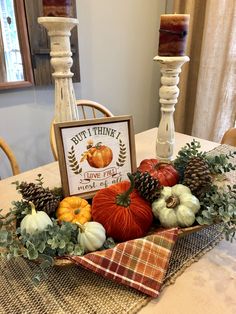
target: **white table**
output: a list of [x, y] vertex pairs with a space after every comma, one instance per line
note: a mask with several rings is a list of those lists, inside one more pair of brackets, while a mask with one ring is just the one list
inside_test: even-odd
[[[143, 159], [148, 158], [155, 158], [156, 154], [156, 148], [155, 146], [157, 134], [157, 128], [153, 128], [135, 135], [136, 150], [136, 154], [137, 164], [139, 164]], [[175, 137], [174, 156], [176, 156], [178, 152], [186, 143], [190, 143], [191, 142], [193, 138], [200, 142], [201, 144], [201, 150], [204, 151], [208, 151], [213, 149], [218, 146], [219, 146], [219, 143], [212, 142], [183, 134], [175, 132]]]
[[[183, 274], [177, 278], [175, 284], [169, 286], [163, 290], [159, 298], [153, 300], [140, 311], [140, 314], [162, 313], [163, 314], [200, 314], [204, 313], [209, 314], [236, 314], [236, 247], [235, 243], [231, 244], [223, 240], [219, 245], [206, 254], [197, 262], [191, 265], [191, 267], [187, 268]], [[55, 162], [50, 164], [31, 170], [16, 176], [0, 181], [0, 208], [4, 208], [5, 211], [9, 209], [12, 200], [20, 199], [20, 195], [16, 192], [15, 187], [10, 183], [16, 180], [31, 182], [35, 180], [38, 173], [42, 174], [44, 178], [45, 186], [51, 187], [60, 186], [60, 180], [58, 164]], [[155, 158], [155, 145], [157, 129], [155, 128], [138, 134], [135, 137], [136, 144], [137, 164], [142, 160], [146, 158]], [[175, 156], [181, 147], [192, 140], [192, 137], [185, 135], [176, 133], [176, 137]], [[212, 149], [220, 144], [198, 139], [202, 146], [202, 150], [207, 151]]]

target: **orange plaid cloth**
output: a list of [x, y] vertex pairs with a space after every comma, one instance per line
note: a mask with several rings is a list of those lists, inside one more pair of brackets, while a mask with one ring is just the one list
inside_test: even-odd
[[109, 279], [117, 281], [117, 282], [134, 288], [150, 296], [154, 297], [158, 296], [167, 270], [172, 249], [177, 238], [178, 232], [177, 228], [158, 231], [145, 237], [117, 244], [114, 248], [90, 253], [83, 256], [75, 256], [70, 258], [74, 263], [82, 266]]

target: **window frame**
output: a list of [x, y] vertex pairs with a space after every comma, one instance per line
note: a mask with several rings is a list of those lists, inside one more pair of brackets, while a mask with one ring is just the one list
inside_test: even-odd
[[18, 35], [20, 48], [22, 59], [24, 74], [24, 78], [26, 78], [22, 81], [4, 82], [0, 82], [0, 90], [19, 88], [29, 87], [33, 85], [34, 85], [34, 80], [31, 61], [30, 48], [29, 44], [27, 28], [25, 12], [24, 4], [24, 0], [14, 0], [14, 5], [16, 22], [18, 31]]

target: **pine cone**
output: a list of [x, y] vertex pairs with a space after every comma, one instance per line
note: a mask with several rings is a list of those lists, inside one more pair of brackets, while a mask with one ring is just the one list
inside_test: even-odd
[[188, 162], [185, 169], [184, 173], [184, 177], [183, 184], [189, 187], [191, 191], [195, 196], [200, 198], [207, 191], [210, 186], [212, 182], [211, 171], [210, 173], [209, 167], [207, 163], [203, 158], [199, 157], [192, 157]]
[[33, 202], [37, 211], [45, 211], [49, 216], [53, 216], [53, 215], [58, 207], [60, 202], [59, 197], [55, 196], [49, 189], [46, 189], [39, 185], [32, 183], [21, 182], [17, 187], [18, 191], [22, 194], [22, 196], [25, 200]]
[[142, 197], [150, 202], [152, 202], [157, 199], [160, 195], [161, 190], [162, 188], [160, 185], [158, 180], [154, 178], [147, 172], [142, 172], [138, 171], [134, 173], [133, 174], [135, 184], [135, 188], [137, 189], [139, 193]]

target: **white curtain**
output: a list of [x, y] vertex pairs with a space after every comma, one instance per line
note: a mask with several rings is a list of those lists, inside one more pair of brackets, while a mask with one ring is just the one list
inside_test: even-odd
[[234, 126], [236, 115], [236, 0], [176, 0], [174, 3], [174, 11], [177, 13], [189, 13], [191, 21], [188, 37], [188, 48], [186, 54], [190, 56], [190, 63], [186, 66], [184, 65], [179, 86], [180, 90], [180, 95], [176, 110], [175, 119], [176, 131], [186, 133], [198, 137], [219, 142], [227, 129]]

